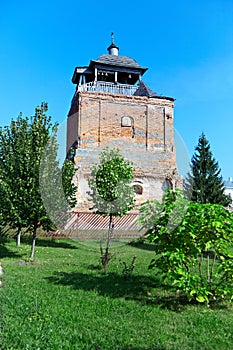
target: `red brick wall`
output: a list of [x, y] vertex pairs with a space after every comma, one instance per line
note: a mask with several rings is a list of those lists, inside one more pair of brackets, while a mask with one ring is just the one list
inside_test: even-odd
[[[70, 146], [79, 136], [79, 147], [77, 150], [75, 159], [79, 170], [77, 176], [77, 181], [83, 184], [78, 197], [82, 198], [81, 202], [86, 204], [87, 179], [89, 175], [92, 164], [98, 162], [98, 155], [101, 150], [108, 145], [109, 147], [117, 146], [125, 157], [132, 161], [136, 165], [135, 179], [140, 179], [144, 181], [144, 187], [143, 195], [137, 195], [138, 203], [150, 197], [160, 199], [163, 191], [162, 186], [167, 174], [172, 174], [176, 168], [176, 161], [174, 141], [174, 135], [173, 112], [174, 105], [172, 101], [162, 98], [137, 97], [104, 93], [90, 92], [79, 92], [73, 102], [68, 119], [67, 134], [67, 144]], [[122, 126], [122, 117], [129, 117], [132, 121], [130, 126]]]

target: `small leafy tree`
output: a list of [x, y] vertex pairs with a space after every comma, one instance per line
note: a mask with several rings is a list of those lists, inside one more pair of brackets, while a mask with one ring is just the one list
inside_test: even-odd
[[224, 193], [224, 185], [223, 180], [220, 174], [221, 170], [219, 167], [218, 163], [213, 156], [210, 150], [210, 145], [203, 132], [198, 140], [198, 144], [195, 149], [195, 152], [191, 160], [191, 170], [186, 179], [185, 178], [184, 188], [186, 193], [190, 198], [193, 201], [200, 203], [205, 203], [222, 204], [223, 206], [227, 206], [231, 203], [231, 199], [226, 195]]
[[[144, 203], [141, 209], [141, 214], [140, 221], [147, 230], [147, 236], [150, 241], [155, 243], [155, 248], [156, 256], [150, 264], [150, 268], [156, 268], [163, 278], [165, 283], [172, 285], [186, 294], [190, 300], [194, 299], [200, 302], [206, 302], [233, 297], [233, 291], [232, 287], [233, 279], [233, 219], [232, 214], [219, 204], [201, 204], [194, 202], [190, 202], [187, 208], [187, 201], [181, 193], [175, 193], [171, 190], [167, 190], [162, 203], [152, 202], [148, 202]], [[175, 209], [176, 205], [178, 210]]]
[[134, 200], [134, 194], [133, 189], [130, 185], [133, 178], [133, 173], [134, 169], [131, 163], [122, 156], [117, 148], [111, 149], [107, 147], [100, 155], [100, 164], [93, 166], [91, 177], [89, 181], [89, 185], [91, 189], [91, 198], [94, 205], [93, 207], [97, 213], [104, 215], [109, 216], [109, 226], [105, 251], [104, 254], [101, 246], [102, 266], [105, 268], [110, 259], [109, 251], [111, 238], [113, 231], [113, 216], [120, 216], [128, 212], [133, 208]]

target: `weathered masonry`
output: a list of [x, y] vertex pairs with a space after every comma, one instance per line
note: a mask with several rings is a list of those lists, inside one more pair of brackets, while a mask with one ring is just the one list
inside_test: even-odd
[[67, 151], [73, 149], [75, 153], [74, 159], [78, 169], [76, 179], [78, 186], [77, 198], [78, 202], [77, 211], [87, 211], [91, 205], [88, 199], [88, 178], [93, 164], [98, 162], [99, 153], [107, 146], [112, 147], [117, 146], [123, 155], [135, 164], [135, 177], [132, 183], [136, 196], [136, 211], [139, 204], [147, 199], [160, 199], [165, 188], [179, 186], [179, 177], [176, 170], [176, 155], [174, 141], [174, 98], [161, 96], [153, 92], [141, 79], [147, 68], [142, 68], [133, 58], [118, 55], [119, 49], [114, 43], [114, 38], [108, 49], [108, 54], [103, 54], [96, 60], [91, 60], [88, 66], [76, 67], [71, 81], [76, 85], [76, 91], [72, 101], [67, 123]]

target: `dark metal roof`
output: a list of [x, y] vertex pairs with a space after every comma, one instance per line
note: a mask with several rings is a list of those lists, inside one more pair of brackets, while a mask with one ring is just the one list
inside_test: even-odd
[[139, 65], [135, 60], [130, 57], [126, 56], [120, 56], [107, 54], [103, 54], [96, 60], [90, 62], [97, 63], [99, 63], [107, 65], [118, 66], [132, 68], [137, 68], [141, 70], [145, 71], [149, 68], [144, 68]]
[[143, 81], [140, 81], [139, 85], [137, 90], [135, 91], [134, 96], [141, 96], [154, 97], [158, 97], [159, 95], [151, 90]]
[[119, 50], [119, 47], [117, 46], [113, 43], [106, 49], [109, 50], [113, 48], [117, 48], [115, 49]]
[[88, 68], [90, 67], [84, 66], [79, 66], [75, 68], [75, 72], [78, 73], [84, 74], [82, 73], [88, 74], [92, 74], [93, 72]]
[[138, 88], [133, 95], [136, 96], [146, 96], [152, 98], [168, 99], [172, 101], [176, 100], [175, 99], [171, 97], [162, 96], [157, 94], [157, 93], [153, 91], [141, 80], [139, 84]]

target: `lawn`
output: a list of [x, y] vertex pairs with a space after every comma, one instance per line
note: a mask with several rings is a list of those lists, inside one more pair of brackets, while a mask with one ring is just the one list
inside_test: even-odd
[[[29, 263], [30, 243], [24, 239], [20, 248], [16, 248], [14, 239], [10, 239], [0, 243], [0, 260], [4, 268], [3, 286], [0, 290], [1, 334], [0, 350], [48, 350], [52, 349], [105, 350], [213, 350], [233, 349], [233, 328], [232, 305], [217, 305], [213, 307], [191, 304], [173, 290], [163, 286], [153, 270], [148, 270], [148, 266], [154, 255], [153, 246], [148, 244], [126, 245], [115, 245], [112, 250], [112, 259], [104, 272], [99, 265], [99, 251], [96, 245], [69, 239], [38, 239], [36, 248], [34, 264]], [[129, 266], [134, 256], [136, 257], [134, 270], [128, 279], [124, 279], [123, 262]]]

